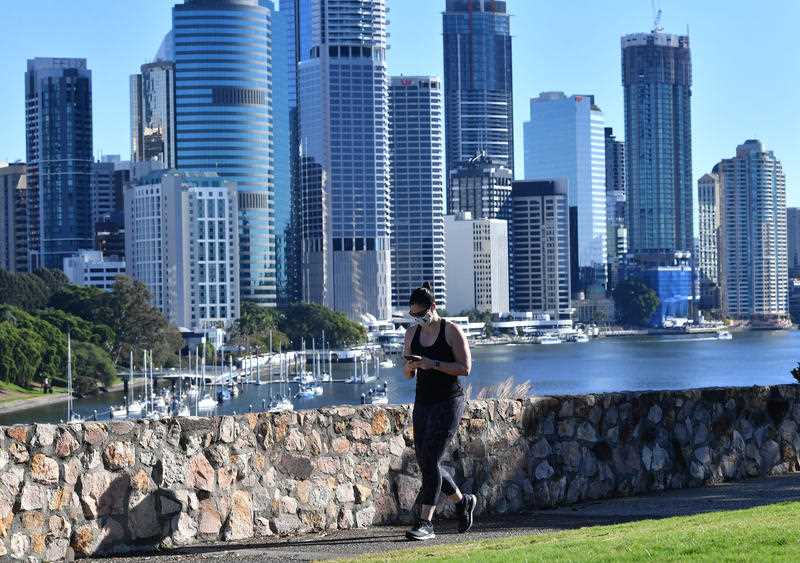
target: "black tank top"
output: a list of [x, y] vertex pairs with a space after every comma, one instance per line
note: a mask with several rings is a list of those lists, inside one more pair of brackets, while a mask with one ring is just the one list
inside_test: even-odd
[[[419, 370], [416, 375], [416, 397], [415, 402], [421, 404], [430, 404], [451, 399], [455, 397], [463, 395], [463, 390], [457, 376], [450, 375], [435, 369], [427, 370]], [[421, 327], [417, 326], [410, 348], [412, 354], [447, 363], [454, 362], [455, 358], [452, 350], [445, 337], [447, 320], [441, 319], [440, 324], [440, 330], [434, 343], [428, 347], [423, 346], [420, 341]]]

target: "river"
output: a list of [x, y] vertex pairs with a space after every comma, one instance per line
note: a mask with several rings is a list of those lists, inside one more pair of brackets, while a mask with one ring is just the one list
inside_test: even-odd
[[[800, 331], [736, 332], [732, 341], [721, 341], [708, 336], [674, 337], [637, 337], [598, 339], [584, 344], [567, 343], [556, 345], [506, 345], [473, 347], [473, 370], [467, 381], [471, 383], [474, 397], [481, 388], [511, 377], [518, 383], [530, 381], [535, 395], [576, 394], [614, 391], [693, 388], [699, 387], [763, 385], [794, 382], [790, 371], [800, 360]], [[325, 383], [323, 396], [307, 399], [294, 399], [295, 410], [331, 405], [360, 403], [360, 395], [376, 384], [358, 385], [339, 383]], [[65, 418], [66, 402], [0, 415], [0, 424], [55, 422]], [[270, 386], [242, 385], [242, 394], [218, 408], [216, 414], [262, 410], [262, 402], [270, 396]], [[388, 381], [388, 396], [391, 403], [413, 402], [415, 382], [405, 380], [399, 367], [382, 371], [380, 379]], [[76, 410], [85, 416], [108, 410], [110, 404], [122, 404], [122, 392], [76, 400]], [[352, 374], [352, 364], [334, 364], [334, 378], [344, 378]], [[271, 392], [279, 392], [276, 385]]]

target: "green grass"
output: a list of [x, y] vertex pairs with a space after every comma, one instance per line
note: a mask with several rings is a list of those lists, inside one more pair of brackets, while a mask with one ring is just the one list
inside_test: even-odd
[[53, 387], [53, 393], [46, 395], [42, 393], [40, 385], [36, 383], [36, 387], [32, 389], [25, 388], [12, 383], [4, 382], [0, 382], [0, 404], [8, 403], [14, 401], [49, 396], [55, 396], [65, 393], [65, 388]]
[[644, 561], [800, 561], [800, 502], [788, 502], [751, 509], [719, 512], [657, 520], [647, 520], [617, 525], [590, 527], [567, 531], [518, 536], [510, 539], [460, 543], [389, 552], [358, 560], [381, 561], [474, 561], [487, 562], [590, 561], [595, 562]]

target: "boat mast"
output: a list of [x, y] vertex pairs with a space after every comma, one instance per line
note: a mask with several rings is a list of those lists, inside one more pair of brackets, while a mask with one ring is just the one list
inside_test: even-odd
[[67, 390], [68, 394], [67, 407], [67, 422], [70, 422], [72, 417], [72, 378], [71, 355], [71, 337], [68, 331], [67, 340]]

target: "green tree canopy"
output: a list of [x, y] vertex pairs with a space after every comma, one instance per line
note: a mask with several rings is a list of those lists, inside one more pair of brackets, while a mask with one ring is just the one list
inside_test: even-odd
[[39, 318], [51, 324], [57, 328], [63, 333], [67, 333], [71, 334], [73, 339], [97, 345], [110, 352], [115, 341], [115, 336], [111, 328], [104, 324], [96, 323], [92, 322], [66, 312], [60, 309], [48, 308], [36, 312]]
[[367, 335], [365, 327], [348, 319], [345, 315], [318, 304], [293, 304], [281, 311], [282, 315], [279, 324], [279, 329], [288, 336], [293, 346], [300, 347], [303, 341], [309, 346], [312, 338], [319, 340], [324, 330], [327, 345], [331, 348], [343, 348], [362, 344], [366, 342]]
[[47, 284], [39, 277], [33, 274], [25, 273], [12, 273], [0, 269], [0, 303], [31, 311], [45, 306], [49, 298], [50, 293]]
[[613, 295], [618, 316], [621, 322], [628, 325], [645, 326], [652, 317], [661, 302], [656, 293], [645, 284], [642, 280], [633, 278], [619, 283], [614, 290]]
[[282, 312], [272, 308], [266, 308], [249, 301], [244, 301], [241, 306], [240, 317], [232, 329], [232, 338], [239, 346], [246, 347], [258, 346], [261, 350], [266, 351], [269, 347], [269, 335], [271, 330], [273, 351], [281, 348], [285, 349], [289, 343], [289, 338], [279, 327], [284, 320]]
[[75, 391], [81, 394], [93, 393], [97, 391], [99, 387], [109, 387], [117, 376], [117, 370], [108, 353], [97, 345], [87, 342], [78, 341], [72, 346], [73, 378]]

